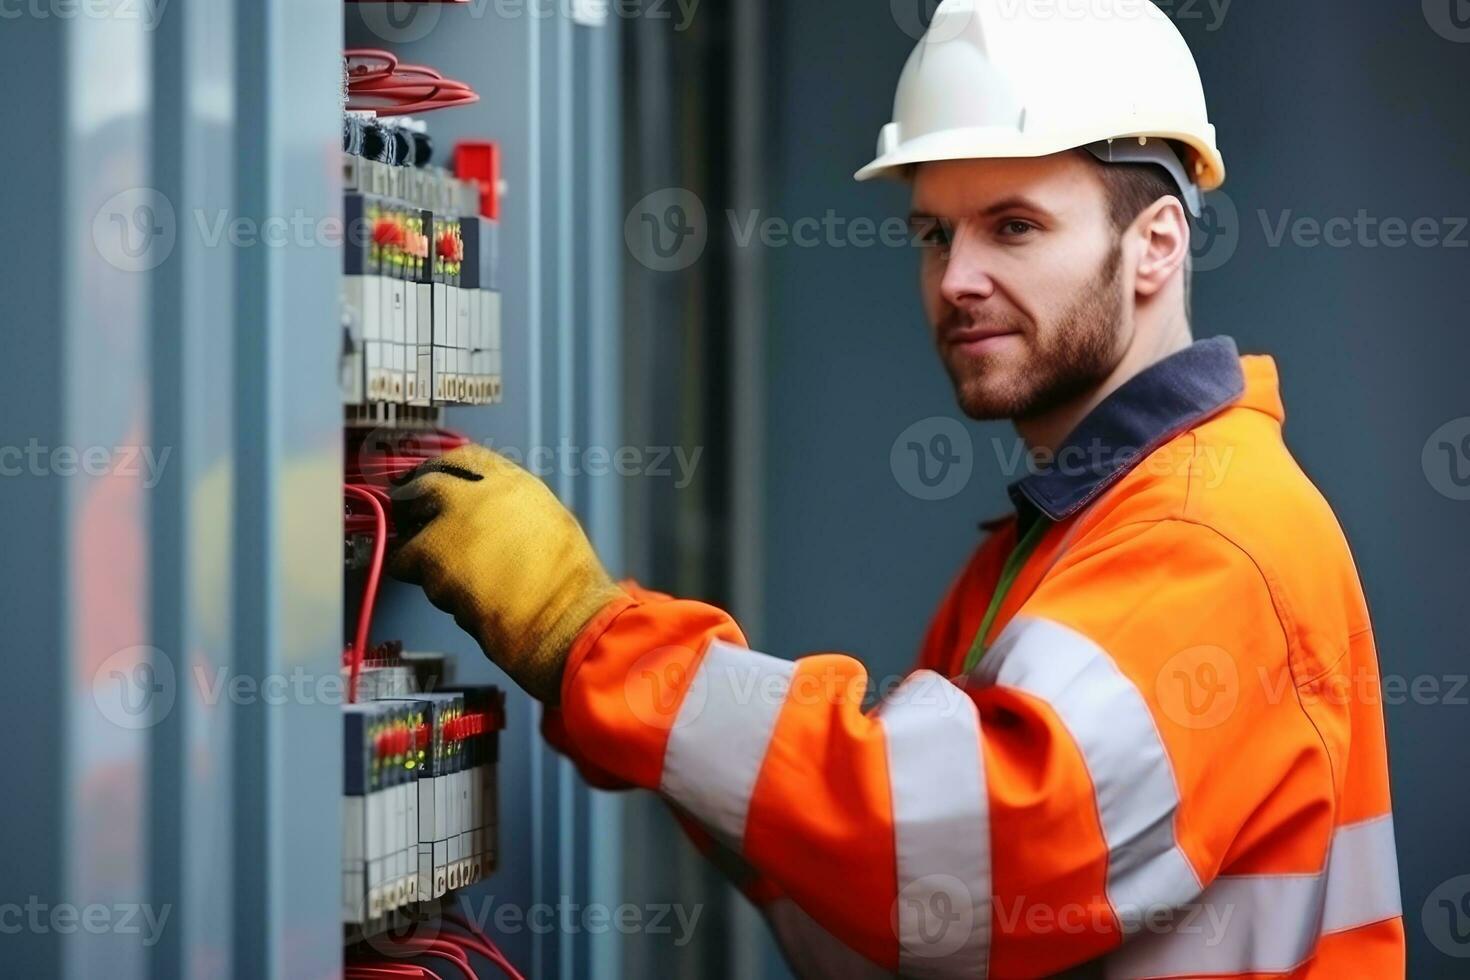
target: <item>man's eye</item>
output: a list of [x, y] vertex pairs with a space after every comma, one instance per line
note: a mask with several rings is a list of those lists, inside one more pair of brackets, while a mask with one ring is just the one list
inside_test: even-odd
[[947, 223], [932, 217], [912, 218], [910, 223], [914, 242], [924, 246], [943, 248], [948, 248], [952, 242], [952, 230]]
[[1015, 237], [1023, 235], [1035, 230], [1036, 226], [1030, 222], [1022, 219], [1012, 219], [1003, 223], [1001, 227], [1001, 231], [1004, 236], [1011, 237]]

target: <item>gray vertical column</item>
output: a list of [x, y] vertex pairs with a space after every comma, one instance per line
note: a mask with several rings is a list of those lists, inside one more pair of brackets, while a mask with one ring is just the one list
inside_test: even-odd
[[[237, 670], [254, 681], [337, 673], [341, 648], [341, 412], [337, 387], [340, 253], [316, 237], [324, 221], [339, 214], [341, 6], [261, 0], [236, 5], [238, 127], [235, 174], [239, 215], [261, 232], [257, 241], [235, 248], [235, 298], [234, 633]], [[333, 975], [340, 964], [340, 708], [315, 697], [289, 697], [273, 705], [256, 698], [233, 707], [235, 777], [235, 975], [243, 978]]]
[[3, 696], [7, 719], [25, 741], [6, 766], [6, 852], [0, 870], [0, 916], [7, 973], [35, 976], [146, 977], [149, 952], [167, 933], [172, 909], [149, 893], [147, 863], [149, 728], [168, 709], [169, 680], [149, 636], [150, 562], [147, 521], [170, 450], [152, 429], [149, 410], [148, 317], [149, 273], [166, 257], [176, 228], [148, 184], [152, 38], [158, 7], [70, 7], [34, 4], [6, 10], [0, 60], [31, 88], [6, 115], [26, 143], [8, 164], [2, 206], [14, 244], [1, 275], [8, 312], [0, 352], [7, 374], [0, 428], [0, 499], [9, 533], [0, 575], [11, 668]]
[[[60, 217], [67, 209], [68, 181], [56, 161], [64, 159], [72, 140], [67, 104], [69, 30], [60, 22], [21, 17], [0, 29], [0, 60], [35, 85], [33, 97], [16, 100], [7, 111], [8, 122], [29, 134], [32, 151], [10, 161], [0, 188], [0, 205], [13, 241], [27, 228], [27, 248], [10, 248], [0, 268], [0, 293], [6, 297], [7, 325], [0, 333], [0, 355], [9, 381], [0, 391], [0, 506], [6, 516], [5, 547], [0, 559], [0, 610], [14, 654], [8, 657], [7, 683], [0, 686], [0, 707], [15, 726], [46, 735], [9, 761], [0, 787], [10, 805], [1, 824], [13, 845], [0, 852], [0, 902], [21, 906], [33, 896], [44, 902], [58, 902], [66, 892], [70, 783], [68, 694], [71, 684], [68, 567], [64, 550], [68, 505], [56, 482], [30, 473], [23, 453], [29, 441], [56, 446], [66, 439], [65, 347], [60, 340], [69, 303], [68, 231]], [[23, 922], [19, 931], [4, 936], [7, 967], [25, 976], [62, 975], [62, 936], [33, 930]]]
[[[532, 288], [541, 290], [544, 314], [539, 333], [543, 387], [541, 439], [552, 450], [563, 440], [573, 440], [576, 408], [574, 291], [576, 248], [573, 203], [574, 199], [573, 24], [560, 10], [552, 17], [537, 15], [542, 69], [539, 133], [542, 147], [542, 222], [553, 234], [541, 238], [541, 273]], [[580, 801], [575, 773], [567, 761], [541, 748], [544, 817], [536, 823], [541, 872], [536, 876], [534, 902], [559, 908], [579, 894], [577, 848], [579, 835], [586, 832], [585, 815], [578, 812]], [[538, 939], [532, 964], [537, 976], [573, 978], [579, 939], [564, 929]], [[554, 463], [544, 478], [565, 504], [576, 508], [576, 483]]]
[[[603, 468], [625, 442], [622, 423], [621, 273], [624, 250], [621, 200], [619, 51], [621, 18], [610, 16], [602, 26], [578, 28], [583, 76], [578, 79], [580, 123], [585, 149], [575, 156], [579, 162], [578, 183], [587, 197], [583, 217], [586, 274], [578, 278], [582, 288], [579, 349], [585, 372], [583, 443], [589, 450], [581, 514], [601, 558], [615, 576], [624, 571], [622, 477], [614, 470], [594, 473], [593, 450]], [[588, 901], [612, 911], [628, 899], [623, 870], [625, 795], [585, 790], [589, 832], [586, 844]], [[616, 980], [623, 975], [623, 936], [610, 928], [588, 936], [588, 976], [594, 980]], [[651, 855], [633, 855], [632, 860], [649, 860]]]
[[170, 927], [152, 950], [148, 976], [162, 978], [220, 975], [232, 958], [234, 787], [229, 701], [220, 697], [235, 666], [231, 612], [232, 514], [235, 505], [232, 385], [234, 306], [234, 254], [227, 241], [210, 237], [209, 230], [232, 218], [235, 130], [233, 4], [218, 1], [171, 5], [156, 26], [153, 51], [154, 107], [152, 186], [173, 210], [178, 234], [170, 255], [154, 270], [151, 300], [151, 417], [155, 440], [172, 448], [170, 463], [153, 492], [150, 519], [151, 641], [176, 683], [172, 707], [151, 728], [149, 870], [152, 901], [172, 908]]
[[152, 24], [145, 15], [118, 6], [106, 16], [77, 17], [66, 27], [68, 76], [63, 107], [69, 138], [64, 152], [52, 160], [67, 176], [60, 223], [67, 237], [61, 263], [67, 296], [58, 336], [63, 347], [64, 437], [58, 451], [111, 454], [106, 467], [72, 472], [53, 454], [43, 477], [65, 501], [64, 534], [53, 544], [65, 563], [66, 628], [56, 663], [69, 666], [62, 729], [67, 751], [69, 806], [59, 827], [65, 839], [67, 876], [61, 907], [133, 906], [159, 924], [146, 934], [128, 934], [120, 921], [98, 934], [81, 929], [66, 933], [54, 918], [49, 927], [65, 936], [64, 976], [146, 977], [148, 945], [167, 929], [169, 909], [151, 905], [147, 886], [146, 830], [152, 814], [147, 785], [150, 722], [168, 708], [166, 670], [148, 636], [149, 556], [146, 528], [152, 502], [149, 469], [124, 466], [126, 451], [166, 463], [165, 449], [150, 430], [147, 302], [150, 273], [167, 254], [171, 231], [166, 208], [149, 186]]
[[[763, 248], [730, 249], [732, 437], [731, 525], [740, 531], [731, 537], [731, 609], [751, 637], [762, 635], [764, 584], [766, 399], [764, 381], [766, 370], [766, 285]], [[731, 136], [734, 160], [731, 169], [731, 206], [738, 215], [754, 214], [766, 206], [765, 163], [772, 140], [766, 121], [766, 53], [770, 47], [764, 0], [737, 0], [732, 9]], [[772, 956], [772, 941], [762, 918], [751, 903], [740, 900], [729, 903], [729, 976], [748, 979], [764, 975]]]

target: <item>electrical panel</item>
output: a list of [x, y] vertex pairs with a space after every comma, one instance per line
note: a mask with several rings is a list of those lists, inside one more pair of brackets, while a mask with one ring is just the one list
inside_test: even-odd
[[[343, 664], [349, 702], [343, 706], [342, 913], [350, 975], [381, 969], [368, 960], [387, 943], [408, 944], [394, 956], [415, 950], [414, 925], [440, 921], [457, 891], [483, 880], [498, 866], [498, 733], [505, 728], [505, 697], [495, 686], [453, 685], [454, 660], [443, 654], [405, 652], [403, 641], [370, 644], [374, 607], [395, 533], [391, 486], [417, 466], [469, 440], [443, 427], [448, 406], [494, 406], [503, 397], [503, 335], [499, 264], [499, 151], [494, 142], [462, 142], [451, 154], [449, 167], [435, 165], [426, 125], [389, 105], [378, 111], [357, 111], [353, 99], [405, 99], [427, 110], [475, 100], [471, 90], [424, 67], [401, 65], [387, 52], [359, 48], [343, 58], [348, 95], [343, 128], [344, 250], [341, 287], [341, 374], [346, 468], [344, 474], [347, 638]], [[493, 942], [482, 933], [456, 940], [497, 960]]]
[[[377, 140], [344, 138], [345, 239], [342, 297], [343, 316], [342, 393], [352, 418], [388, 419], [424, 417], [426, 410], [448, 405], [489, 405], [501, 402], [503, 386], [502, 306], [498, 266], [498, 178], [462, 179], [441, 166], [414, 166], [412, 149], [396, 164], [354, 153], [352, 149], [399, 140], [410, 143], [423, 135], [398, 122], [377, 127]], [[372, 131], [376, 123], [349, 116], [348, 128]], [[469, 144], [473, 150], [489, 145], [495, 166], [493, 144]], [[465, 159], [479, 159], [466, 150]]]
[[499, 731], [504, 728], [504, 693], [493, 686], [456, 686], [442, 683], [453, 663], [440, 655], [404, 654], [395, 643], [378, 648], [359, 678], [358, 701], [344, 706], [343, 919], [350, 942], [393, 928], [402, 919], [434, 916], [451, 891], [477, 883], [493, 871], [498, 860], [496, 775]]

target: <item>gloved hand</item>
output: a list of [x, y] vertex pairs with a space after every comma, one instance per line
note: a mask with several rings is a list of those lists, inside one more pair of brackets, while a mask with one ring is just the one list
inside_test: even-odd
[[557, 704], [568, 649], [584, 625], [607, 603], [624, 594], [605, 571], [575, 517], [567, 511], [541, 480], [488, 448], [470, 444], [420, 466], [392, 491], [394, 519], [401, 542], [388, 569], [394, 577], [422, 586], [432, 604], [453, 615], [457, 624], [477, 639], [486, 654], [528, 692], [546, 703]]

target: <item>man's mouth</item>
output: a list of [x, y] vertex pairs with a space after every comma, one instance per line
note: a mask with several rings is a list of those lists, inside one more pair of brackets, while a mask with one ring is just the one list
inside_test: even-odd
[[1005, 346], [1021, 336], [1021, 332], [1010, 328], [973, 325], [949, 327], [942, 333], [942, 345], [945, 349], [964, 355], [975, 356], [992, 352]]

